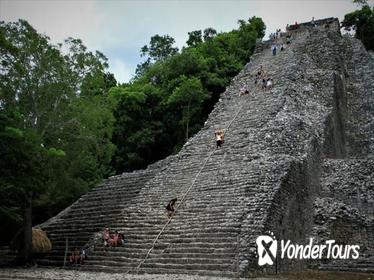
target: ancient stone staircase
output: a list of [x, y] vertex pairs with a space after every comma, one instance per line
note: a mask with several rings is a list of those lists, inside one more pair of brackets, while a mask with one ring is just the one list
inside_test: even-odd
[[[259, 272], [274, 272], [274, 267], [260, 269], [257, 265], [255, 241], [257, 236], [271, 229], [279, 239], [305, 240], [313, 226], [313, 201], [320, 188], [319, 180], [321, 159], [325, 151], [331, 150], [329, 143], [335, 143], [340, 134], [335, 128], [338, 119], [336, 99], [337, 89], [344, 74], [344, 62], [341, 58], [342, 39], [336, 30], [321, 30], [317, 28], [305, 28], [303, 32], [294, 32], [292, 44], [284, 51], [275, 56], [266, 48], [254, 54], [251, 60], [222, 95], [202, 130], [188, 141], [177, 155], [145, 170], [113, 177], [97, 187], [55, 218], [40, 226], [48, 232], [53, 244], [53, 253], [39, 262], [48, 265], [62, 265], [66, 238], [69, 237], [69, 249], [75, 246], [90, 246], [89, 257], [82, 269], [148, 273], [180, 273], [222, 276], [252, 275]], [[105, 226], [125, 232], [126, 246], [104, 249], [100, 240], [94, 237]], [[155, 239], [166, 223], [165, 206], [170, 199], [187, 195], [146, 259]], [[261, 64], [275, 83], [272, 90], [264, 90], [254, 84], [254, 75]], [[214, 130], [218, 128], [227, 128], [224, 147], [215, 151]], [[239, 89], [246, 86], [251, 94], [239, 97]], [[279, 269], [287, 270], [293, 266], [288, 263], [279, 263]]]
[[120, 217], [123, 208], [139, 193], [145, 182], [152, 178], [159, 169], [169, 161], [165, 160], [149, 167], [148, 169], [124, 174], [110, 178], [90, 192], [83, 196], [72, 205], [55, 217], [40, 225], [47, 233], [53, 245], [53, 249], [46, 258], [39, 259], [38, 262], [43, 265], [55, 265], [59, 266], [63, 264], [66, 245], [68, 245], [69, 252], [75, 247], [81, 248], [87, 245], [97, 232], [102, 230], [104, 227]]

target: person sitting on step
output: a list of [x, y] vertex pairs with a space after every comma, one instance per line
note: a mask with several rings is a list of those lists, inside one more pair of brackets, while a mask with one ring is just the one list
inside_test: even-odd
[[87, 258], [86, 251], [83, 247], [80, 252], [80, 264], [84, 265], [83, 264], [85, 259], [86, 260]]
[[102, 235], [104, 244], [105, 247], [109, 246], [110, 232], [108, 227], [107, 226], [104, 230]]
[[173, 198], [175, 199], [170, 200], [167, 206], [165, 207], [167, 211], [167, 218], [168, 216], [169, 220], [175, 211], [175, 205], [177, 201], [177, 198]]
[[266, 82], [266, 88], [271, 89], [273, 85], [273, 81], [272, 78], [268, 78]]
[[70, 257], [69, 258], [70, 263], [73, 264], [78, 264], [80, 260], [80, 253], [77, 247], [76, 246], [72, 253]]
[[240, 91], [239, 96], [241, 96], [249, 94], [248, 88], [247, 90], [245, 87], [242, 87]]
[[118, 243], [120, 246], [124, 246], [125, 244], [124, 235], [121, 231], [118, 235]]
[[115, 231], [115, 233], [111, 235], [111, 239], [109, 241], [110, 246], [115, 247], [117, 247], [118, 243], [118, 235], [119, 237], [118, 231]]
[[257, 81], [261, 79], [264, 74], [264, 71], [262, 65], [261, 65], [255, 76], [255, 84], [257, 84]]
[[265, 76], [262, 80], [262, 89], [266, 89], [267, 81], [267, 79], [265, 79]]

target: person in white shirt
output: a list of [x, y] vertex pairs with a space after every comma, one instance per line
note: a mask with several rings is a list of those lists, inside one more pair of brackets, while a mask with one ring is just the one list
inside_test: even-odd
[[216, 148], [220, 148], [222, 145], [224, 141], [224, 135], [222, 130], [217, 131], [215, 132], [216, 142]]
[[268, 78], [266, 84], [266, 88], [270, 88], [268, 89], [272, 88], [273, 84], [273, 82], [271, 78]]

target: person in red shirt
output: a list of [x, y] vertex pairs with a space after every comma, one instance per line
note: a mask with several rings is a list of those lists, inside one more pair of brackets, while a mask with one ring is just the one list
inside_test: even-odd
[[119, 236], [118, 231], [114, 231], [116, 232], [113, 234], [111, 239], [110, 240], [110, 245], [114, 247], [117, 247], [118, 243], [118, 240]]

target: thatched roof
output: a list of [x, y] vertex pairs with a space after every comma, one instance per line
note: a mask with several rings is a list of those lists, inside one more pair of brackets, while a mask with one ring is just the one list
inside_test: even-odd
[[50, 240], [48, 238], [46, 233], [42, 230], [33, 228], [32, 231], [32, 244], [33, 252], [36, 253], [43, 253], [48, 252], [52, 249], [52, 245]]

